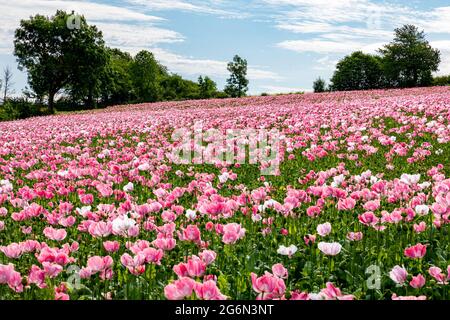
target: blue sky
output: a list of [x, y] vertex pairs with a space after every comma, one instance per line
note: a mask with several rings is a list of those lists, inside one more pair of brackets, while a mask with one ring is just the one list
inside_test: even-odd
[[26, 74], [16, 70], [16, 63], [12, 53], [13, 34], [21, 19], [37, 13], [50, 15], [58, 9], [73, 10], [86, 16], [89, 23], [96, 24], [103, 32], [108, 46], [120, 48], [134, 54], [143, 49], [151, 50], [170, 71], [194, 80], [200, 75], [210, 75], [222, 89], [228, 74], [225, 64], [237, 53], [249, 61], [250, 94], [300, 91], [311, 89], [313, 81], [319, 76], [329, 79], [338, 60], [354, 50], [361, 50], [371, 53], [392, 39], [393, 29], [407, 23], [413, 23], [424, 29], [432, 45], [441, 50], [443, 60], [439, 74], [450, 74], [450, 3], [442, 0], [422, 1], [389, 0], [385, 1], [367, 0], [204, 0], [146, 0], [106, 1], [99, 0], [79, 1], [45, 0], [0, 0], [0, 9], [2, 16], [0, 23], [0, 67], [11, 66], [14, 72], [15, 91], [19, 94], [26, 85]]

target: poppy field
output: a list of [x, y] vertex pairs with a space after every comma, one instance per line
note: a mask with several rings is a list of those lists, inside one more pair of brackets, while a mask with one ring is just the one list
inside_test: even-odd
[[108, 109], [0, 123], [0, 299], [143, 300], [291, 299], [296, 300], [394, 300], [409, 299], [450, 300], [450, 90], [445, 87], [428, 88], [256, 97], [220, 100], [173, 102], [112, 107]]

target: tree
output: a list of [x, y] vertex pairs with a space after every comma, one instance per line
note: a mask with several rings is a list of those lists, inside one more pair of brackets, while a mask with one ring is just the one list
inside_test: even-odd
[[133, 84], [131, 74], [131, 67], [133, 63], [133, 59], [131, 55], [118, 49], [107, 48], [109, 61], [106, 70], [101, 77], [100, 91], [101, 93], [102, 101], [105, 105], [120, 104], [126, 103], [135, 99]]
[[425, 33], [413, 25], [404, 25], [403, 27], [395, 29], [395, 37], [393, 41], [379, 50], [383, 57], [383, 68], [390, 86], [397, 87], [404, 87], [427, 86], [432, 83], [432, 73], [438, 70], [439, 65], [441, 61], [440, 55], [440, 51], [431, 47], [429, 43], [425, 38]]
[[357, 51], [339, 61], [331, 81], [331, 89], [335, 91], [358, 90], [362, 90], [373, 89], [382, 87], [383, 83], [382, 68], [380, 58], [376, 56], [365, 54], [361, 51]]
[[6, 103], [8, 96], [12, 91], [12, 86], [13, 88], [14, 84], [12, 80], [13, 76], [13, 74], [9, 66], [8, 66], [4, 68], [3, 73], [3, 81], [2, 79], [3, 87], [3, 102]]
[[[102, 48], [103, 44], [102, 34], [93, 26], [89, 26], [84, 17], [78, 15], [79, 23], [76, 28], [69, 28], [68, 22], [72, 16], [63, 11], [57, 11], [54, 17], [46, 17], [42, 15], [36, 15], [27, 20], [22, 20], [19, 28], [15, 31], [14, 52], [21, 70], [26, 69], [28, 73], [28, 81], [31, 89], [40, 97], [47, 97], [49, 111], [53, 113], [55, 95], [63, 89], [68, 88], [74, 92], [81, 91], [86, 88], [93, 90], [97, 80], [98, 70], [104, 63], [103, 54]], [[86, 82], [81, 80], [87, 76]]]
[[154, 102], [160, 100], [162, 96], [162, 89], [160, 85], [161, 80], [167, 75], [167, 71], [165, 67], [161, 66], [152, 53], [148, 51], [144, 50], [137, 54], [131, 67], [131, 71], [133, 84], [137, 97], [140, 102]]
[[434, 77], [433, 80], [432, 84], [435, 86], [446, 86], [450, 85], [450, 76], [437, 76], [439, 77]]
[[237, 55], [235, 55], [232, 62], [228, 63], [227, 69], [231, 74], [229, 79], [227, 79], [227, 84], [224, 91], [232, 97], [241, 97], [245, 96], [248, 89], [249, 80], [246, 78], [247, 74], [247, 60], [243, 59]]
[[215, 82], [207, 76], [203, 77], [201, 75], [198, 79], [199, 93], [199, 97], [202, 99], [208, 99], [214, 97], [217, 91], [217, 86]]
[[[101, 81], [107, 69], [109, 60], [108, 52], [103, 39], [102, 33], [98, 30], [96, 26], [88, 26], [85, 21], [81, 23], [81, 29], [73, 29], [74, 37], [72, 43], [73, 49], [67, 51], [68, 61], [76, 62], [71, 65], [70, 80], [68, 87], [71, 94], [74, 100], [81, 99], [87, 108], [92, 108], [96, 105], [96, 101], [100, 94]], [[77, 63], [78, 60], [82, 63]]]
[[164, 88], [163, 98], [168, 101], [173, 100], [179, 100], [194, 99], [198, 98], [199, 94], [199, 88], [198, 84], [192, 81], [184, 79], [180, 75], [174, 74], [164, 78], [161, 83], [161, 87]]
[[313, 84], [313, 86], [314, 92], [318, 93], [325, 92], [326, 90], [326, 83], [320, 76], [318, 79], [317, 78]]

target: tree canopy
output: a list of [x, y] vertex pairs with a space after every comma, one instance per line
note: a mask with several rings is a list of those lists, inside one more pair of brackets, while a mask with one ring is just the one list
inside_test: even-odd
[[[58, 10], [54, 16], [48, 17], [41, 15], [36, 15], [20, 22], [20, 27], [15, 31], [14, 52], [21, 70], [26, 70], [28, 74], [29, 94], [39, 101], [47, 101], [49, 112], [53, 113], [56, 103], [58, 108], [72, 109], [82, 105], [86, 108], [92, 108], [101, 105], [121, 104], [136, 102], [153, 102], [157, 101], [221, 97], [229, 97], [226, 93], [218, 91], [216, 83], [207, 76], [200, 76], [197, 82], [184, 79], [179, 75], [170, 73], [156, 58], [152, 52], [143, 49], [133, 57], [129, 54], [118, 49], [106, 47], [102, 34], [94, 25], [89, 25], [84, 17]], [[235, 96], [244, 96], [249, 82], [246, 78], [247, 62], [236, 56], [235, 61], [228, 65], [232, 75], [228, 83], [230, 92]], [[55, 98], [60, 92], [62, 97], [56, 102]]]
[[245, 96], [248, 89], [249, 80], [246, 78], [247, 74], [247, 60], [243, 59], [239, 56], [235, 55], [232, 62], [229, 62], [227, 69], [231, 73], [229, 78], [227, 80], [227, 84], [224, 91], [232, 97], [241, 97]]
[[433, 72], [437, 72], [441, 61], [440, 51], [431, 47], [429, 43], [426, 39], [424, 31], [420, 31], [415, 25], [404, 25], [403, 27], [395, 29], [395, 36], [392, 42], [378, 50], [378, 55], [371, 55], [358, 51], [351, 54], [342, 59], [337, 65], [333, 76], [331, 80], [331, 89], [336, 91], [349, 90], [359, 90], [385, 88], [402, 88], [422, 86], [428, 86], [433, 84], [446, 82], [441, 79], [433, 81]]
[[339, 61], [336, 67], [336, 70], [331, 80], [331, 88], [336, 91], [353, 90], [364, 90], [382, 87], [383, 82], [382, 73], [382, 68], [380, 58], [372, 55], [365, 54], [361, 51], [357, 51]]
[[383, 59], [383, 70], [386, 76], [389, 85], [395, 87], [404, 87], [427, 86], [432, 83], [432, 73], [438, 70], [439, 65], [441, 61], [440, 55], [440, 51], [431, 47], [429, 43], [425, 38], [425, 33], [413, 25], [405, 25], [395, 30], [395, 37], [393, 41], [379, 50]]
[[318, 93], [325, 92], [326, 90], [326, 84], [325, 80], [320, 77], [316, 79], [313, 84], [313, 88], [314, 92]]
[[88, 96], [92, 97], [98, 85], [98, 77], [107, 63], [102, 33], [94, 26], [88, 25], [84, 17], [79, 17], [80, 23], [77, 28], [68, 28], [67, 23], [71, 15], [63, 11], [58, 11], [53, 17], [47, 17], [40, 15], [36, 15], [27, 20], [22, 20], [19, 28], [15, 31], [14, 52], [20, 68], [28, 70], [28, 81], [32, 90], [41, 98], [47, 97], [49, 110], [53, 112], [55, 95], [66, 87], [80, 96], [83, 91], [88, 91]]

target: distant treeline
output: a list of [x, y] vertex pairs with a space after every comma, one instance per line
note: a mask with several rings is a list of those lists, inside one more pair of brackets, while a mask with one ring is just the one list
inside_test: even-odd
[[223, 91], [218, 90], [216, 83], [209, 76], [200, 76], [196, 82], [182, 78], [180, 75], [169, 72], [168, 68], [160, 63], [150, 51], [142, 50], [134, 56], [115, 48], [110, 48], [105, 45], [102, 32], [95, 26], [87, 23], [84, 17], [58, 10], [55, 15], [51, 17], [36, 15], [27, 20], [22, 20], [19, 28], [15, 31], [14, 52], [20, 69], [28, 73], [28, 87], [23, 93], [23, 98], [7, 99], [6, 96], [0, 109], [0, 120], [24, 118], [41, 114], [51, 114], [56, 111], [71, 111], [97, 108], [120, 104], [196, 99], [239, 97], [245, 96], [248, 90], [247, 69], [247, 61], [236, 55], [228, 65], [230, 76]]
[[380, 49], [376, 55], [366, 54], [360, 51], [355, 52], [347, 56], [338, 62], [329, 87], [322, 78], [318, 78], [314, 83], [314, 92], [362, 90], [396, 88], [424, 87], [432, 85], [450, 85], [449, 77], [441, 77], [433, 78], [433, 73], [438, 71], [441, 60], [441, 54], [439, 50], [432, 48], [425, 37], [425, 33], [413, 25], [405, 25], [395, 30], [395, 36], [393, 41]]

